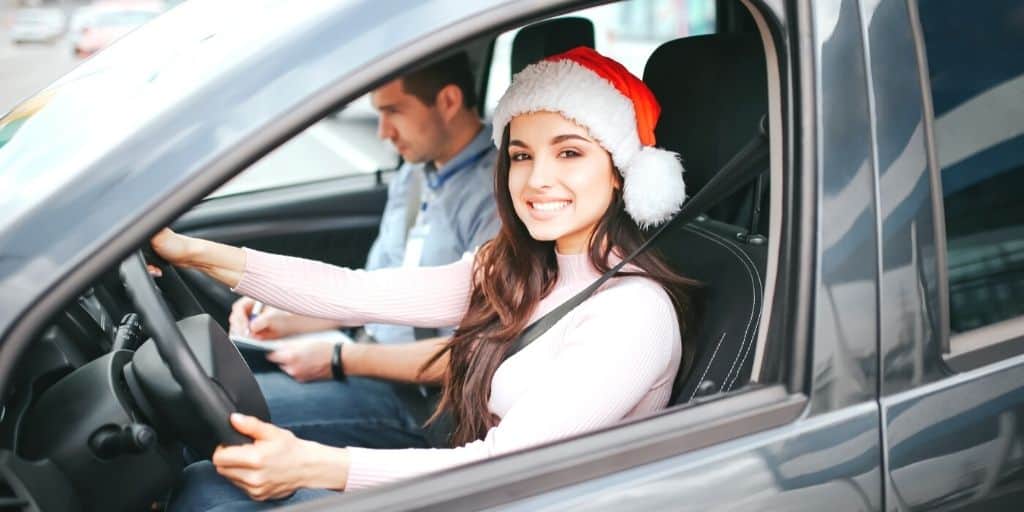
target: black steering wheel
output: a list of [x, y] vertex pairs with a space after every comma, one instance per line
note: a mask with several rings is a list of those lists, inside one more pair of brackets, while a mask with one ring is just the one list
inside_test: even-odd
[[[172, 265], [153, 255], [149, 257], [163, 272], [164, 288], [180, 313], [187, 318], [176, 321], [157, 284], [147, 270], [146, 258], [139, 250], [121, 263], [121, 274], [131, 299], [143, 319], [152, 339], [140, 346], [133, 358], [133, 367], [126, 371], [126, 377], [134, 394], [142, 395], [141, 400], [172, 429], [183, 434], [185, 443], [201, 453], [207, 453], [218, 444], [233, 445], [250, 443], [251, 439], [239, 433], [230, 425], [229, 415], [235, 411], [270, 420], [265, 400], [250, 370], [224, 331], [209, 315], [202, 313], [197, 302]], [[183, 405], [200, 419], [200, 427], [179, 409]], [[196, 358], [195, 349], [201, 353], [204, 365]]]

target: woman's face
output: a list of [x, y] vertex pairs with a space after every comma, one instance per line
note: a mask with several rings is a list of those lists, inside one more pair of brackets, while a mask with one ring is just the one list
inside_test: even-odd
[[515, 211], [534, 239], [542, 241], [555, 241], [558, 252], [566, 254], [586, 251], [588, 238], [611, 203], [614, 189], [618, 187], [618, 180], [609, 154], [590, 135], [587, 130], [557, 113], [547, 112], [537, 112], [514, 117], [510, 123], [510, 140], [508, 149], [510, 161], [509, 188]]

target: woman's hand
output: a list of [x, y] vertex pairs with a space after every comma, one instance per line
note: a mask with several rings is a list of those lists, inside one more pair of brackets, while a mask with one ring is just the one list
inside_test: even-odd
[[260, 501], [287, 497], [300, 488], [321, 488], [342, 490], [347, 480], [348, 466], [348, 454], [346, 450], [299, 439], [290, 432], [250, 416], [235, 413], [231, 415], [231, 423], [235, 429], [253, 439], [252, 444], [233, 446], [219, 446], [213, 454], [212, 461], [219, 473], [247, 493], [252, 499]]
[[[175, 266], [198, 269], [218, 281], [232, 288], [236, 287], [245, 269], [246, 256], [242, 249], [206, 240], [184, 236], [165, 228], [151, 238], [150, 242], [154, 251], [169, 263]], [[160, 275], [156, 267], [150, 266], [150, 272], [156, 275]]]
[[164, 228], [151, 238], [151, 246], [156, 253], [169, 263], [176, 266], [183, 266], [190, 254], [190, 239], [174, 232], [168, 228]]

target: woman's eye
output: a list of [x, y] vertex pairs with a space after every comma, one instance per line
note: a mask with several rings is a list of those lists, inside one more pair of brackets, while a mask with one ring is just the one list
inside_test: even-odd
[[518, 153], [513, 153], [511, 156], [511, 160], [514, 161], [524, 161], [530, 159], [529, 155], [525, 153], [520, 152]]
[[578, 151], [571, 149], [562, 150], [558, 155], [559, 158], [573, 158], [581, 156], [581, 155]]

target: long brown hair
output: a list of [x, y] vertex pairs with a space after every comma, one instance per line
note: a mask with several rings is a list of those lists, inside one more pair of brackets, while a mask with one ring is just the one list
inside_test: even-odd
[[[559, 275], [553, 241], [536, 241], [515, 213], [508, 183], [510, 164], [508, 152], [509, 129], [506, 125], [497, 158], [494, 186], [501, 228], [497, 236], [480, 248], [474, 262], [472, 289], [468, 309], [449, 343], [423, 366], [429, 367], [447, 352], [449, 356], [448, 369], [439, 406], [430, 421], [434, 421], [445, 411], [450, 411], [455, 428], [450, 441], [455, 447], [481, 438], [499, 421], [488, 408], [492, 378], [514, 341], [524, 330], [538, 303], [552, 291]], [[631, 253], [644, 242], [644, 234], [626, 212], [620, 190], [616, 188], [609, 208], [599, 221], [589, 241], [589, 260], [601, 273], [609, 270], [608, 258], [613, 248], [623, 256]], [[641, 272], [620, 271], [618, 275], [642, 275], [659, 283], [670, 295], [685, 340], [694, 315], [692, 292], [699, 284], [674, 272], [653, 246], [631, 261]]]

